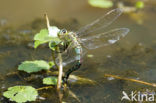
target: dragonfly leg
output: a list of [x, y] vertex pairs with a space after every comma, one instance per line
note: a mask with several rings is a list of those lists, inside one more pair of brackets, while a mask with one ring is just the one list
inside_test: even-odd
[[78, 61], [76, 65], [71, 68], [66, 72], [64, 77], [63, 78], [63, 82], [66, 83], [67, 83], [67, 81], [69, 77], [70, 74], [74, 71], [78, 70], [80, 68], [81, 64], [79, 61]]

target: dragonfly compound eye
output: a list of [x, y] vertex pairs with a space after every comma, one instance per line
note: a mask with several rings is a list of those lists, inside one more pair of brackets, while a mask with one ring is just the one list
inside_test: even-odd
[[65, 33], [66, 35], [67, 31], [66, 29], [62, 29], [61, 31], [64, 35]]

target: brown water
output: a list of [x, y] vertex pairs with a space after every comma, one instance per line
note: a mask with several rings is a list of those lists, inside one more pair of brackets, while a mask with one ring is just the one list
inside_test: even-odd
[[[147, 7], [143, 10], [136, 13], [124, 14], [117, 19], [108, 29], [112, 28], [121, 27], [126, 27], [131, 30], [128, 35], [117, 43], [111, 46], [107, 47], [100, 48], [95, 50], [89, 51], [88, 54], [92, 54], [95, 56], [93, 58], [89, 58], [85, 57], [84, 62], [80, 70], [73, 73], [73, 74], [88, 78], [96, 81], [99, 83], [97, 85], [93, 85], [87, 84], [83, 85], [74, 85], [70, 84], [69, 87], [78, 97], [82, 103], [121, 103], [122, 92], [123, 90], [127, 92], [136, 91], [156, 90], [155, 88], [148, 86], [128, 81], [120, 80], [117, 79], [109, 80], [109, 78], [104, 77], [104, 74], [109, 74], [116, 75], [124, 77], [137, 79], [148, 82], [155, 83], [156, 63], [155, 64], [156, 58], [156, 34], [156, 24], [155, 20], [156, 16], [156, 9], [154, 8], [155, 4], [154, 1], [150, 1], [154, 3], [148, 3]], [[27, 0], [16, 0], [12, 1], [6, 0], [0, 0], [0, 64], [0, 70], [1, 80], [0, 82], [1, 92], [7, 89], [8, 87], [16, 85], [31, 85], [37, 88], [41, 87], [42, 85], [40, 81], [24, 82], [19, 76], [15, 75], [9, 77], [3, 78], [8, 72], [12, 72], [17, 70], [17, 66], [24, 60], [32, 60], [39, 59], [50, 60], [50, 52], [45, 46], [35, 50], [29, 46], [33, 43], [33, 35], [38, 32], [42, 28], [46, 27], [43, 15], [46, 11], [49, 17], [52, 21], [52, 25], [56, 25], [62, 28], [66, 28], [71, 30], [75, 30], [84, 25], [88, 23], [101, 15], [110, 10], [106, 9], [101, 9], [92, 7], [87, 4], [87, 1], [81, 0], [46, 0], [42, 1], [36, 0], [31, 1]], [[39, 100], [36, 102], [47, 103], [55, 103], [57, 100], [56, 94], [54, 89], [46, 91], [40, 91], [40, 96], [45, 97], [47, 100]], [[63, 100], [69, 103], [77, 103], [77, 101], [68, 94]], [[8, 103], [8, 101], [2, 97], [1, 98], [2, 103]], [[23, 72], [20, 76], [28, 77]], [[138, 24], [140, 20], [142, 20], [142, 24]]]

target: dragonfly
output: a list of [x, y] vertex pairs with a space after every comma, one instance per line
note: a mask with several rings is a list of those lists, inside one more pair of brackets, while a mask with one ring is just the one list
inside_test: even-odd
[[[68, 45], [65, 50], [62, 54], [63, 64], [63, 66], [65, 66], [71, 63], [76, 62], [76, 65], [75, 65], [66, 72], [64, 77], [64, 81], [68, 81], [67, 80], [70, 74], [80, 68], [80, 67], [82, 63], [82, 58], [86, 53], [89, 50], [99, 48], [101, 47], [110, 45], [115, 43], [122, 38], [126, 36], [129, 31], [129, 29], [127, 28], [118, 28], [111, 30], [107, 32], [97, 33], [99, 31], [110, 25], [114, 21], [123, 13], [122, 9], [117, 8], [110, 11], [94, 21], [87, 25], [81, 28], [76, 32], [68, 31], [65, 29], [61, 29], [59, 33], [58, 32], [58, 37], [65, 43], [63, 44], [68, 44]], [[58, 60], [60, 59], [56, 58], [57, 65], [59, 63]]]

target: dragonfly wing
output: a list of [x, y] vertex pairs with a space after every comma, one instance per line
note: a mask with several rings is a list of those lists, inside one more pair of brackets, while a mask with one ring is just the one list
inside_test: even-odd
[[94, 36], [84, 38], [80, 40], [80, 41], [84, 47], [86, 47], [88, 49], [95, 49], [100, 47], [110, 45], [108, 44], [113, 44], [118, 41], [118, 40], [126, 35], [129, 31], [129, 29], [127, 28], [117, 28], [119, 29], [115, 29], [108, 32], [98, 34]]
[[[71, 63], [75, 61], [76, 61], [76, 57], [77, 55], [73, 46], [73, 42], [71, 42], [67, 49], [66, 48], [65, 52], [62, 53], [63, 64], [62, 62], [63, 66], [67, 66], [66, 65]], [[85, 56], [83, 55], [87, 52], [86, 51], [83, 47], [83, 51], [81, 55], [81, 56]], [[56, 61], [57, 65], [59, 65], [59, 59], [57, 56]]]
[[91, 23], [81, 28], [77, 33], [77, 34], [79, 37], [85, 35], [89, 34], [90, 33], [106, 27], [112, 23], [114, 21], [121, 15], [122, 11], [122, 10], [118, 8], [113, 10], [112, 10], [107, 13], [101, 17], [97, 19]]
[[[65, 65], [70, 63], [74, 61], [75, 61], [75, 55], [76, 55], [73, 48], [73, 43], [71, 42], [67, 48], [62, 54], [63, 66], [65, 66]], [[56, 61], [57, 65], [59, 65], [59, 59], [57, 56]]]

